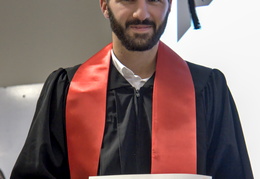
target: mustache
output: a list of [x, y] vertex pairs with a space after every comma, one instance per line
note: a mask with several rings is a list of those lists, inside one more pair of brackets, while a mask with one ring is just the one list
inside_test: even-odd
[[137, 19], [133, 20], [127, 21], [125, 26], [126, 26], [127, 29], [130, 25], [150, 25], [154, 27], [155, 29], [156, 25], [153, 21], [147, 19], [140, 21], [142, 20]]

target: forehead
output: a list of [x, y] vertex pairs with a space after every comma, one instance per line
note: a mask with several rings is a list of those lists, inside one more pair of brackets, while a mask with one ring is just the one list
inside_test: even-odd
[[172, 0], [104, 0], [102, 1], [107, 3], [105, 4], [113, 3], [128, 4], [135, 4], [142, 1], [146, 1], [146, 3], [153, 4], [153, 5], [160, 4], [169, 4], [171, 7]]
[[[160, 0], [163, 1], [167, 1], [171, 3], [173, 1], [171, 0]], [[114, 0], [105, 0], [104, 1], [108, 2], [113, 1]], [[141, 1], [139, 0], [126, 0], [128, 1]], [[115, 0], [114, 1], [126, 1], [124, 0]], [[150, 0], [145, 0], [148, 1], [152, 1]]]
[[151, 11], [153, 12], [164, 11], [168, 9], [169, 12], [171, 8], [171, 4], [172, 0], [100, 0], [104, 2], [111, 10], [116, 9], [113, 11], [118, 12], [118, 10], [127, 10], [125, 9], [132, 10], [140, 6], [142, 6], [145, 4], [150, 6], [146, 6], [151, 10], [151, 9], [155, 9]]

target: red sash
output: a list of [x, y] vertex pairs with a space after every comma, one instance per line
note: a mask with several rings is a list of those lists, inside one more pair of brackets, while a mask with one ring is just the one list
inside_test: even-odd
[[[184, 61], [168, 47], [160, 41], [158, 53], [153, 95], [152, 118], [152, 173], [196, 173], [196, 125], [195, 96], [192, 78], [188, 67], [185, 61]], [[112, 48], [112, 44], [110, 44], [80, 66], [74, 76], [69, 89], [66, 106], [66, 124], [68, 152], [71, 179], [77, 179], [88, 178], [88, 176], [93, 176], [97, 175], [101, 147], [104, 133], [106, 110], [106, 97], [109, 68], [111, 56], [110, 52]]]

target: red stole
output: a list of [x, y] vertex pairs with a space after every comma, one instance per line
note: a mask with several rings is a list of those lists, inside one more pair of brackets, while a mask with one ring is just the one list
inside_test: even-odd
[[[196, 173], [196, 125], [195, 96], [192, 78], [188, 67], [185, 61], [184, 61], [168, 47], [160, 41], [157, 58], [156, 72], [154, 84], [152, 112], [152, 164], [151, 169], [152, 173]], [[67, 139], [70, 173], [72, 179], [80, 179], [97, 175], [101, 147], [104, 133], [106, 110], [106, 96], [109, 70], [111, 55], [112, 44], [111, 43], [79, 67], [72, 80], [67, 97], [66, 110], [66, 121]]]

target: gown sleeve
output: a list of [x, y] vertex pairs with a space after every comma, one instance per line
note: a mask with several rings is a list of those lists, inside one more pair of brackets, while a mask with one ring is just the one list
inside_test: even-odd
[[241, 126], [238, 114], [233, 98], [227, 85], [226, 80], [223, 74], [218, 70], [211, 70], [208, 80], [204, 88], [200, 92], [201, 103], [204, 107], [206, 134], [205, 139], [206, 137], [206, 149], [205, 153], [206, 159], [204, 164], [205, 168], [206, 174], [213, 176], [213, 179], [253, 179], [252, 171]]
[[65, 108], [66, 96], [69, 84], [67, 72], [65, 69], [59, 69], [51, 74], [46, 81], [44, 85], [37, 103], [36, 109], [30, 129], [24, 146], [16, 162], [11, 175], [11, 179], [25, 179], [38, 178], [36, 179], [46, 178], [50, 179], [59, 178], [65, 179], [69, 178], [69, 171], [67, 153], [66, 145], [65, 122]]

